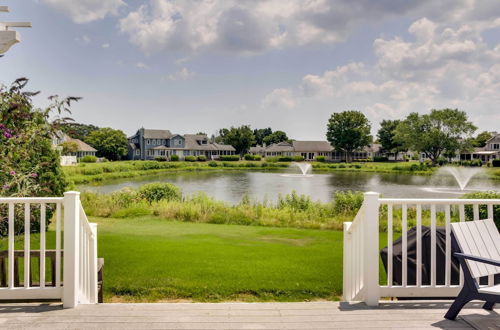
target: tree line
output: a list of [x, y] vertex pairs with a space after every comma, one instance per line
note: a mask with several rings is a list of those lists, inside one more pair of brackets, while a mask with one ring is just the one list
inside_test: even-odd
[[[441, 157], [445, 157], [451, 160], [459, 153], [471, 151], [476, 147], [483, 147], [493, 135], [489, 132], [483, 132], [474, 137], [473, 135], [478, 128], [468, 119], [466, 112], [456, 109], [432, 109], [428, 114], [410, 113], [405, 119], [395, 120], [383, 120], [377, 133], [377, 142], [381, 144], [382, 152], [394, 154], [395, 160], [400, 152], [412, 151], [422, 153], [435, 165]], [[345, 152], [347, 161], [351, 161], [353, 152], [369, 145], [373, 140], [371, 134], [371, 124], [364, 114], [359, 111], [352, 110], [332, 114], [327, 125], [327, 139], [336, 150]]]

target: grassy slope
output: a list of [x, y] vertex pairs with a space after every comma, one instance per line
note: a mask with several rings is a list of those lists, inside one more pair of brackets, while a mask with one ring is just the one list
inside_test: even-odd
[[250, 301], [296, 301], [321, 298], [332, 299], [341, 295], [342, 271], [342, 232], [329, 231], [256, 227], [248, 226], [200, 224], [172, 222], [153, 218], [141, 218], [122, 220], [97, 218], [92, 220], [99, 222], [99, 253], [105, 260], [105, 297], [108, 302], [114, 297], [126, 301], [154, 301], [174, 299], [188, 299], [196, 301], [241, 300]]

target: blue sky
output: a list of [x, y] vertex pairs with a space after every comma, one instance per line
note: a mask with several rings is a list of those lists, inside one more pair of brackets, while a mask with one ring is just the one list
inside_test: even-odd
[[140, 127], [169, 129], [177, 133], [214, 132], [219, 128], [249, 123], [253, 128], [269, 127], [284, 130], [294, 139], [324, 139], [327, 121], [331, 113], [351, 109], [363, 111], [372, 122], [374, 134], [380, 120], [401, 118], [413, 111], [424, 113], [433, 108], [450, 107], [464, 109], [482, 130], [500, 130], [500, 2], [485, 0], [400, 1], [342, 0], [230, 0], [136, 1], [114, 0], [3, 0], [0, 4], [10, 6], [10, 13], [0, 13], [0, 20], [32, 21], [33, 29], [19, 29], [23, 42], [14, 46], [0, 61], [0, 82], [6, 84], [21, 76], [30, 78], [30, 89], [44, 92], [35, 101], [40, 105], [45, 104], [44, 97], [54, 94], [84, 97], [72, 110], [75, 121], [122, 129], [129, 135]]

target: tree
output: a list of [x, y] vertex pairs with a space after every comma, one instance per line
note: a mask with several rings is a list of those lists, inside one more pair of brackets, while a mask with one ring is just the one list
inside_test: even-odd
[[[51, 122], [49, 119], [55, 115], [59, 117], [69, 111], [70, 104], [79, 98], [71, 97], [60, 100], [54, 96], [49, 98], [51, 104], [46, 108], [40, 109], [33, 106], [31, 97], [39, 93], [23, 91], [28, 81], [25, 77], [17, 80], [10, 87], [0, 86], [0, 196], [25, 197], [47, 197], [54, 196], [61, 197], [65, 190], [67, 184], [61, 167], [59, 154], [52, 146], [52, 139], [55, 133], [60, 130], [60, 125], [70, 118], [59, 118]], [[15, 235], [24, 232], [24, 214], [22, 205], [16, 203], [14, 207]], [[0, 237], [5, 236], [8, 231], [8, 221], [7, 208], [0, 207]], [[31, 231], [36, 232], [40, 230], [40, 214], [38, 209], [34, 209], [31, 214]], [[47, 225], [54, 209], [53, 205], [47, 204]]]
[[253, 133], [255, 137], [255, 145], [261, 145], [261, 147], [264, 143], [264, 138], [265, 138], [273, 133], [272, 129], [269, 126], [268, 128], [260, 129], [255, 129], [253, 132]]
[[440, 156], [445, 152], [449, 155], [464, 148], [464, 144], [477, 128], [469, 121], [466, 113], [457, 109], [445, 109], [439, 110], [433, 109], [430, 114], [419, 115], [418, 113], [412, 113], [403, 121], [398, 126], [396, 130], [395, 139], [409, 149], [423, 153], [435, 164]]
[[69, 123], [65, 123], [61, 125], [61, 131], [62, 131], [72, 138], [77, 139], [84, 141], [85, 139], [90, 133], [99, 129], [100, 128], [94, 125], [86, 124], [84, 124], [71, 122]]
[[72, 153], [76, 153], [78, 150], [78, 145], [76, 142], [72, 141], [65, 141], [59, 145], [62, 148], [61, 153], [63, 155], [71, 155]]
[[223, 129], [219, 130], [219, 137], [215, 139], [225, 144], [233, 146], [236, 150], [236, 153], [242, 155], [248, 153], [249, 149], [255, 142], [255, 137], [249, 125], [244, 125], [236, 128], [231, 126], [229, 129]]
[[486, 146], [486, 142], [492, 138], [494, 136], [493, 133], [486, 131], [482, 131], [484, 132], [479, 133], [476, 137], [472, 139], [472, 143], [473, 147], [484, 147]]
[[84, 141], [96, 149], [98, 157], [104, 157], [110, 160], [118, 160], [127, 154], [127, 149], [128, 141], [126, 136], [121, 130], [117, 130], [110, 128], [100, 128], [99, 130], [91, 132]]
[[397, 159], [398, 153], [407, 150], [402, 143], [398, 141], [394, 138], [397, 126], [400, 124], [400, 120], [383, 120], [380, 125], [382, 125], [378, 131], [377, 135], [378, 141], [382, 146], [382, 150], [386, 152], [393, 153], [396, 161]]
[[274, 143], [284, 142], [285, 141], [289, 141], [289, 139], [284, 131], [276, 131], [271, 134], [267, 136], [263, 139], [263, 141], [266, 145], [270, 145]]
[[352, 161], [352, 152], [367, 145], [371, 142], [372, 138], [370, 134], [371, 126], [364, 114], [358, 111], [351, 110], [332, 114], [327, 125], [327, 139], [335, 149], [346, 153], [346, 161], [348, 162]]

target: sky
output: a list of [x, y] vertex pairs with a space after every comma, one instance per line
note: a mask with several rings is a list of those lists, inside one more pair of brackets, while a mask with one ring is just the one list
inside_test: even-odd
[[455, 108], [466, 111], [480, 130], [500, 131], [500, 0], [419, 0], [415, 1], [373, 0], [92, 0], [0, 0], [0, 5], [10, 6], [10, 13], [0, 13], [0, 21], [31, 21], [34, 27], [20, 30], [22, 42], [13, 46], [0, 60], [0, 83], [9, 84], [18, 77], [30, 78], [29, 89], [43, 92], [33, 100], [40, 106], [45, 106], [49, 95], [78, 96], [84, 98], [72, 107], [72, 116], [77, 122], [121, 129], [129, 136], [139, 128], [167, 129], [180, 134], [202, 132], [212, 134], [222, 127], [249, 125], [253, 128], [269, 127], [287, 132], [290, 138], [306, 140], [324, 140], [327, 122], [332, 113], [347, 110], [361, 110], [372, 123], [373, 135], [382, 119], [401, 119], [411, 112], [428, 113], [430, 109]]

